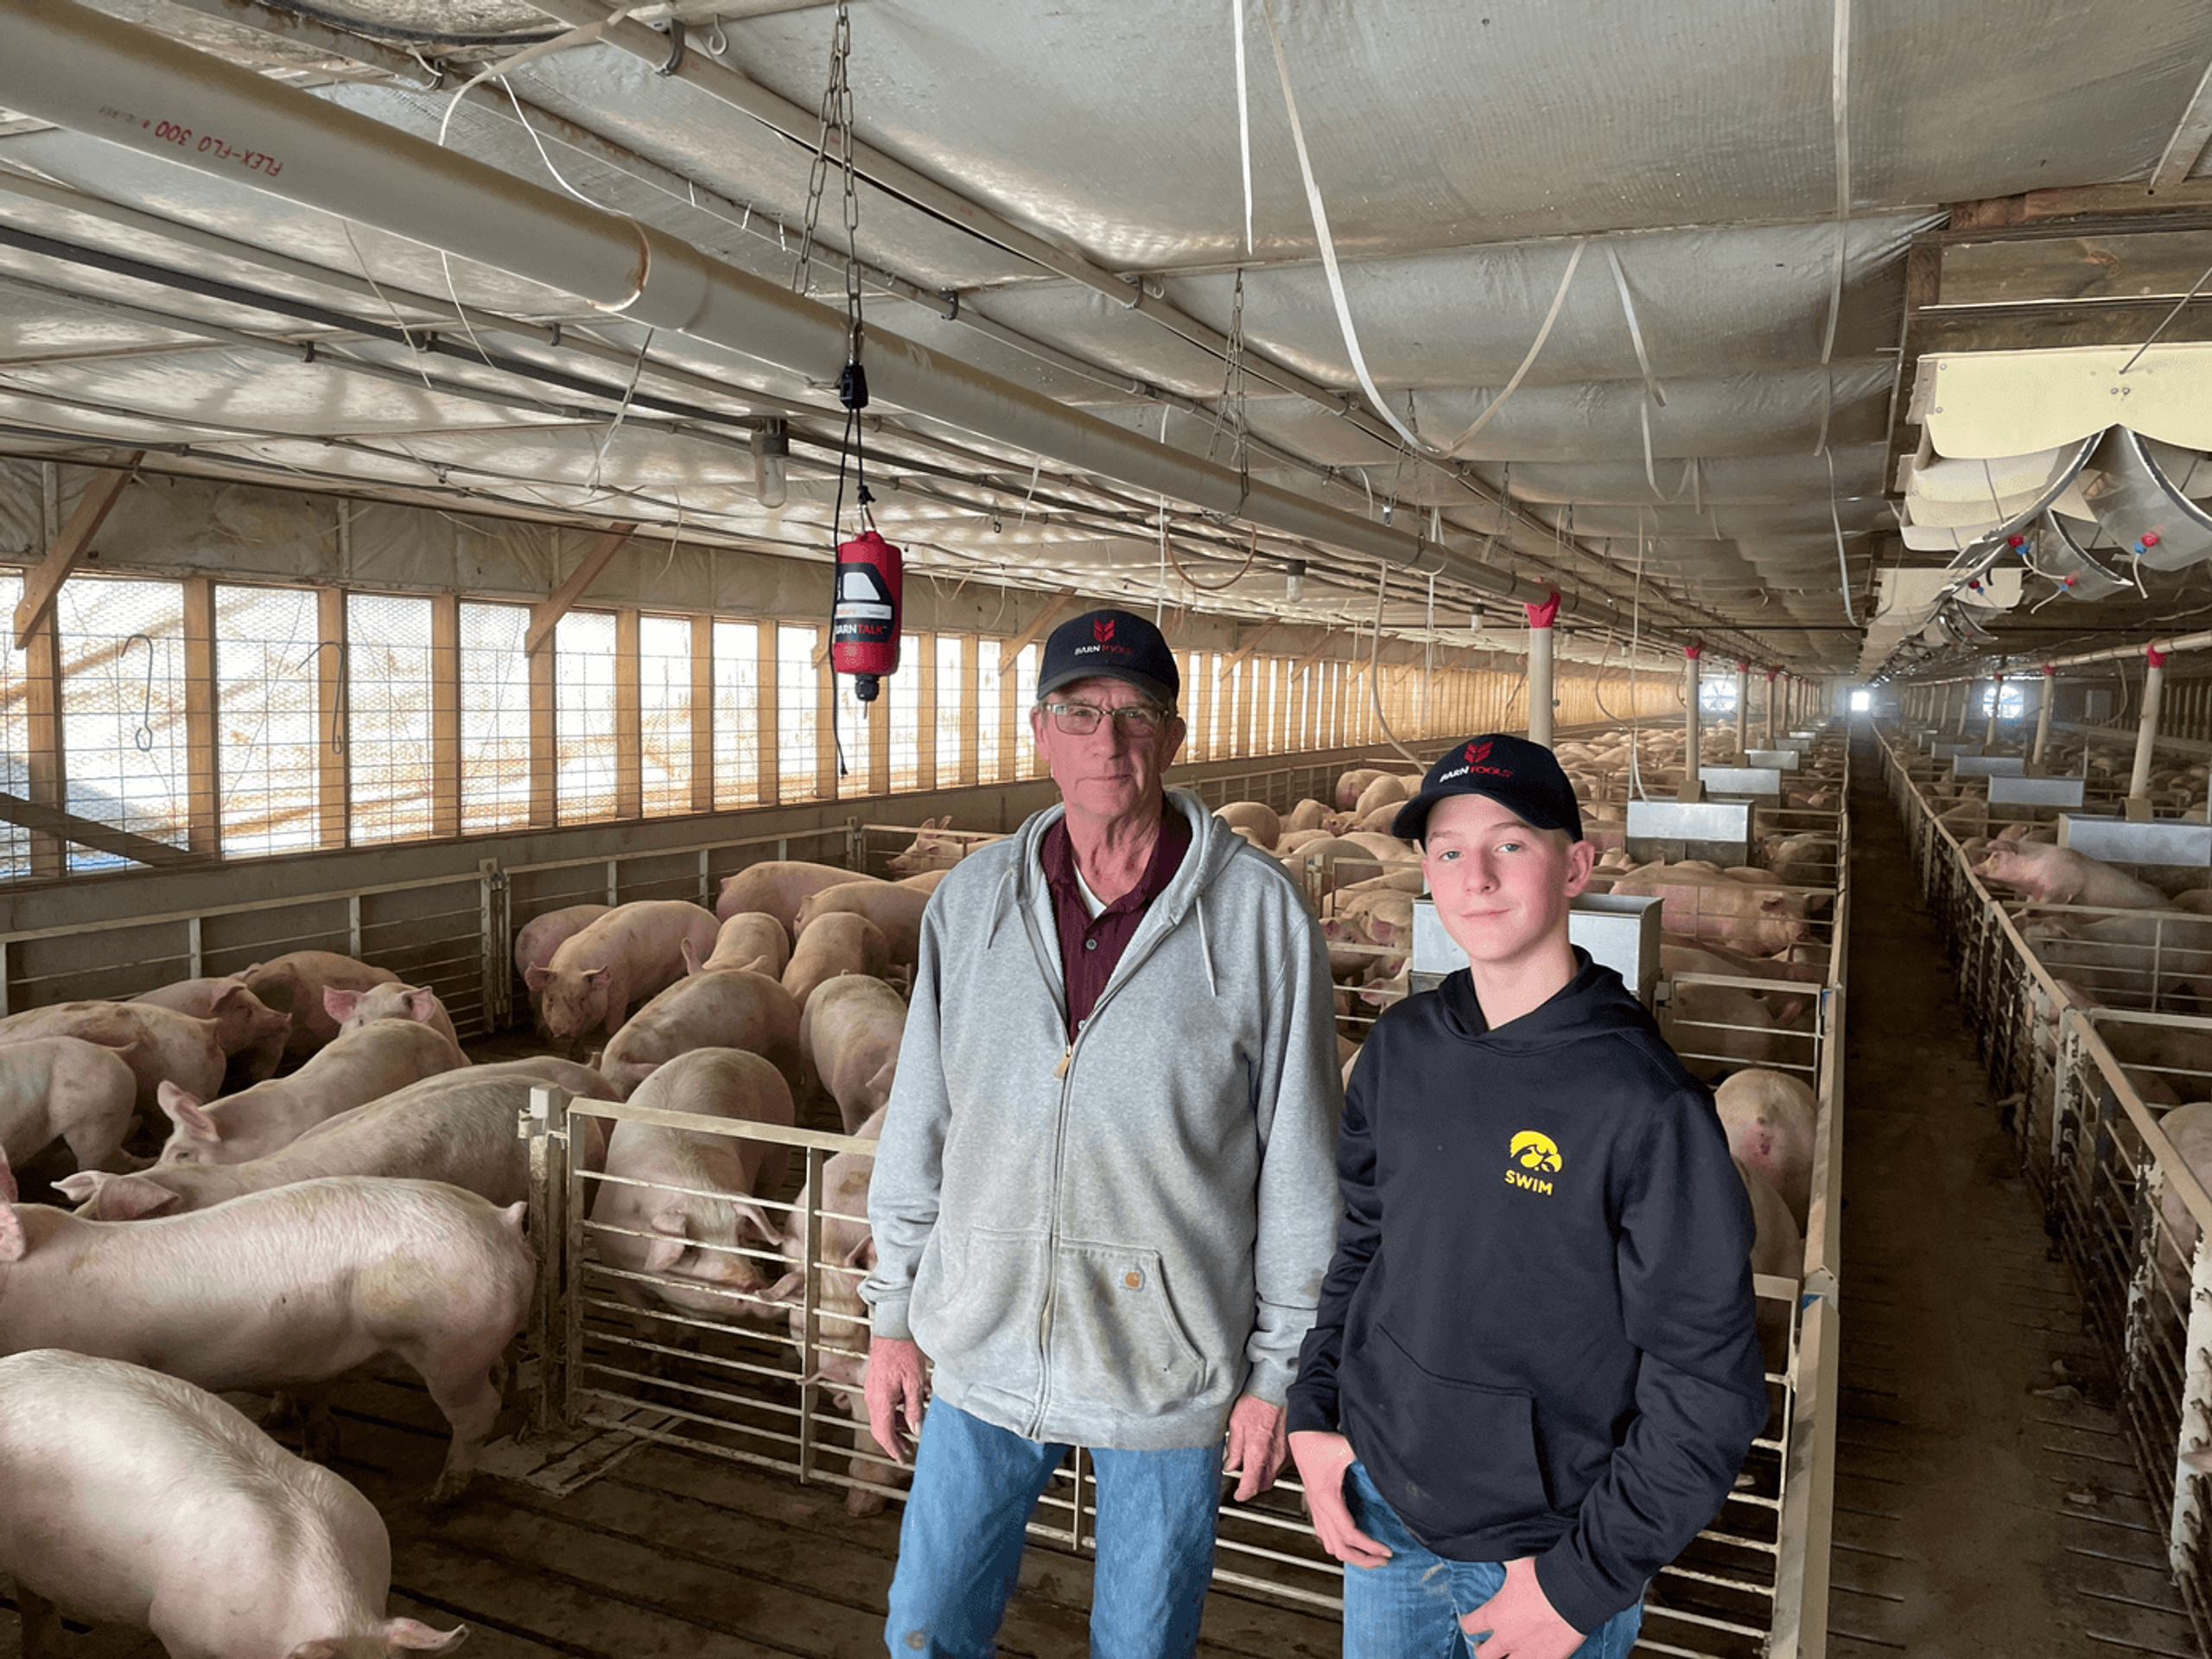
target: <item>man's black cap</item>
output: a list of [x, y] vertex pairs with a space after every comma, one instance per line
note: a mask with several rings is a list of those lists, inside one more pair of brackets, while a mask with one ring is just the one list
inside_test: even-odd
[[1573, 788], [1550, 748], [1505, 733], [1472, 737], [1452, 748], [1427, 771], [1420, 791], [1405, 804], [1393, 821], [1392, 834], [1404, 840], [1422, 841], [1430, 810], [1438, 801], [1454, 795], [1478, 795], [1491, 798], [1533, 828], [1567, 830], [1575, 841], [1582, 840], [1581, 817]]
[[1174, 707], [1179, 695], [1180, 677], [1176, 659], [1157, 627], [1147, 620], [1122, 609], [1102, 608], [1080, 614], [1054, 628], [1045, 645], [1036, 692], [1039, 702], [1066, 684], [1093, 677], [1110, 677], [1129, 683], [1166, 709]]

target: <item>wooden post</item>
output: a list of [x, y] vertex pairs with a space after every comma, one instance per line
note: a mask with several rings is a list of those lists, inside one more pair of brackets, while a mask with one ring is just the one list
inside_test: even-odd
[[818, 661], [815, 694], [817, 712], [815, 794], [824, 801], [837, 799], [840, 791], [836, 770], [836, 677], [825, 652]]
[[691, 619], [690, 660], [690, 810], [694, 813], [710, 813], [715, 808], [716, 760], [714, 744], [715, 666], [715, 626], [712, 615], [701, 614]]
[[431, 681], [431, 834], [442, 837], [456, 836], [461, 831], [461, 789], [460, 600], [456, 594], [442, 594], [433, 597], [430, 662]]
[[[28, 798], [37, 805], [59, 810], [63, 805], [64, 759], [60, 654], [53, 608], [48, 606], [21, 646], [25, 654]], [[30, 874], [35, 879], [55, 879], [67, 873], [67, 842], [50, 834], [34, 831], [29, 837]]]
[[1002, 667], [998, 683], [998, 708], [995, 714], [1000, 733], [996, 782], [1004, 783], [1016, 781], [1021, 774], [1021, 760], [1016, 746], [1022, 731], [1016, 712], [1016, 681], [1014, 674]]
[[887, 677], [881, 681], [877, 699], [865, 707], [863, 728], [868, 752], [868, 794], [876, 795], [888, 794], [891, 788], [891, 680]]
[[922, 792], [937, 789], [937, 752], [938, 683], [937, 640], [934, 635], [918, 635], [912, 641], [918, 653], [918, 681], [915, 787]]
[[220, 838], [216, 730], [216, 683], [214, 583], [207, 577], [189, 577], [182, 582], [187, 753], [187, 846], [191, 852], [213, 855], [219, 849]]
[[759, 801], [763, 805], [774, 805], [781, 798], [779, 629], [774, 620], [764, 618], [756, 626], [757, 740]]
[[635, 818], [643, 816], [643, 748], [640, 642], [640, 613], [633, 607], [623, 607], [616, 612], [616, 646], [614, 686], [614, 816], [618, 818]]
[[347, 698], [347, 607], [345, 590], [334, 588], [317, 589], [318, 624], [316, 723], [316, 753], [318, 756], [319, 845], [326, 849], [346, 847], [350, 834], [350, 709]]

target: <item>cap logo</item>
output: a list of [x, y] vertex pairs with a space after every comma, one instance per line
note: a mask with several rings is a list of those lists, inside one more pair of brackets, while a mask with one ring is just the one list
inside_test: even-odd
[[1491, 747], [1491, 741], [1486, 740], [1478, 743], [1470, 743], [1464, 753], [1468, 766], [1478, 765], [1486, 758]]
[[1112, 640], [1115, 630], [1115, 620], [1109, 618], [1093, 621], [1093, 633], [1096, 640], [1103, 644]]

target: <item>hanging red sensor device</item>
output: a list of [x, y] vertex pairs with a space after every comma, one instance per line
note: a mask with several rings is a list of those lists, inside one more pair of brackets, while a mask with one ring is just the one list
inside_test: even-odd
[[857, 537], [839, 543], [836, 553], [835, 595], [831, 616], [830, 655], [833, 672], [855, 676], [855, 695], [864, 704], [878, 698], [880, 679], [896, 673], [899, 659], [899, 623], [902, 594], [902, 552], [870, 527]]

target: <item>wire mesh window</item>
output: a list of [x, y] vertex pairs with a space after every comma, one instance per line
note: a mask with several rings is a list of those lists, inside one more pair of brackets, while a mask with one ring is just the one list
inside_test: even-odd
[[338, 642], [319, 642], [319, 596], [312, 590], [218, 586], [215, 591], [216, 744], [221, 850], [226, 855], [274, 854], [314, 848], [320, 841], [320, 780], [322, 759], [341, 734], [323, 729], [318, 719], [316, 687], [321, 675], [340, 658]]
[[[0, 789], [20, 798], [28, 795], [29, 740], [26, 654], [16, 648], [12, 628], [0, 635]], [[16, 825], [0, 823], [0, 876], [16, 878], [30, 874], [29, 832]], [[16, 575], [0, 575], [0, 614], [11, 616], [22, 594], [22, 579]]]
[[531, 810], [530, 674], [524, 646], [530, 613], [524, 606], [463, 602], [459, 607], [461, 827], [464, 834], [490, 833], [528, 825]]
[[[55, 618], [62, 677], [62, 732], [67, 810], [72, 814], [177, 847], [188, 839], [188, 751], [185, 717], [182, 588], [178, 583], [71, 577], [57, 594]], [[131, 861], [78, 844], [70, 848], [71, 870], [126, 867]]]
[[393, 595], [352, 594], [347, 599], [346, 719], [350, 803], [350, 839], [356, 843], [425, 836], [432, 831], [432, 601]]
[[1281, 660], [1269, 658], [1257, 664], [1260, 671], [1258, 717], [1255, 745], [1256, 752], [1262, 754], [1278, 753], [1285, 746], [1282, 740], [1287, 721], [1281, 704]]
[[612, 613], [572, 611], [560, 618], [554, 632], [557, 822], [564, 824], [612, 818], [617, 808], [617, 725], [615, 700], [617, 620]]
[[1005, 780], [1001, 767], [1001, 677], [999, 668], [1004, 642], [988, 638], [976, 639], [976, 740], [979, 783], [994, 783]]
[[1041, 658], [1041, 646], [1033, 644], [1025, 646], [1017, 656], [1014, 667], [1015, 749], [1020, 759], [1020, 774], [1031, 777], [1043, 776], [1047, 769], [1043, 754], [1034, 743], [1022, 741], [1027, 730], [1027, 711], [1034, 704]]
[[937, 776], [941, 787], [958, 782], [964, 746], [970, 739], [965, 713], [963, 680], [966, 643], [962, 636], [940, 634], [936, 640], [937, 682], [937, 717], [935, 729]]
[[817, 747], [820, 733], [819, 676], [811, 658], [819, 644], [817, 626], [778, 626], [778, 722], [777, 746], [781, 798], [786, 800], [814, 798], [818, 792]]
[[639, 619], [639, 673], [640, 702], [642, 810], [646, 817], [681, 814], [691, 810], [692, 752], [691, 624], [688, 618], [645, 615]]
[[714, 711], [715, 794], [716, 809], [728, 810], [760, 802], [760, 714], [759, 628], [751, 622], [717, 621], [714, 626], [714, 667], [715, 704]]
[[902, 652], [899, 668], [885, 687], [886, 708], [889, 722], [889, 789], [896, 791], [918, 787], [921, 734], [921, 685], [923, 661], [931, 642], [925, 637], [909, 637]]

